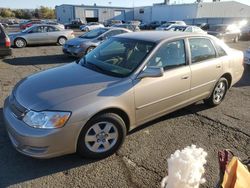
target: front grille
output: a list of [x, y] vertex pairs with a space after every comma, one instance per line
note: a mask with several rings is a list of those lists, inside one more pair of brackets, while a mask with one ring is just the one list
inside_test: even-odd
[[14, 95], [12, 94], [9, 99], [10, 107], [10, 108], [12, 112], [18, 119], [22, 119], [25, 114], [25, 112], [28, 110], [20, 104], [16, 99]]

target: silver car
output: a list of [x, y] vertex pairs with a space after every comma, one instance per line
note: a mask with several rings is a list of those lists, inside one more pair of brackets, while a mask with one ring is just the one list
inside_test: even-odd
[[35, 25], [24, 30], [20, 32], [8, 34], [11, 41], [11, 45], [16, 47], [18, 48], [22, 48], [26, 46], [27, 45], [36, 44], [40, 44], [57, 43], [60, 45], [64, 45], [65, 43], [68, 39], [72, 39], [75, 37], [74, 34], [73, 30], [65, 30], [59, 27], [53, 25], [47, 24], [38, 24], [40, 25]]
[[91, 51], [104, 41], [109, 38], [116, 35], [126, 33], [131, 32], [130, 30], [121, 28], [99, 28], [86, 33], [78, 37], [71, 40], [67, 41], [63, 47], [63, 50], [64, 54], [77, 57], [81, 57]]
[[79, 61], [32, 75], [20, 81], [15, 87], [11, 94], [5, 101], [3, 112], [9, 137], [16, 149], [26, 155], [39, 158], [48, 158], [76, 152], [85, 157], [92, 158], [102, 158], [113, 154], [122, 144], [127, 133], [131, 130], [151, 120], [201, 100], [211, 106], [219, 105], [223, 100], [229, 88], [239, 80], [243, 73], [243, 52], [231, 49], [221, 41], [213, 36], [180, 32], [172, 32], [154, 31], [152, 32], [136, 32], [119, 35], [111, 38], [85, 56]]

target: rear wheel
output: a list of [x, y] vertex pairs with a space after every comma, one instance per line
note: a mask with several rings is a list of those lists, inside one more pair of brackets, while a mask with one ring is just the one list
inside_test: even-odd
[[222, 77], [223, 78], [220, 78], [218, 82], [217, 82], [211, 95], [208, 99], [204, 100], [205, 103], [210, 106], [216, 106], [220, 104], [223, 100], [227, 92], [228, 88], [228, 82], [226, 78]]
[[110, 113], [106, 113], [97, 116], [90, 120], [83, 128], [78, 139], [77, 152], [82, 156], [88, 158], [97, 159], [104, 158], [110, 155], [117, 151], [122, 144], [125, 138], [126, 134], [126, 126], [122, 118], [116, 114]]
[[59, 37], [58, 40], [58, 44], [62, 46], [63, 45], [66, 43], [67, 39], [64, 37]]
[[22, 48], [26, 47], [27, 44], [25, 40], [21, 38], [17, 38], [14, 43], [16, 44], [14, 45], [18, 48]]

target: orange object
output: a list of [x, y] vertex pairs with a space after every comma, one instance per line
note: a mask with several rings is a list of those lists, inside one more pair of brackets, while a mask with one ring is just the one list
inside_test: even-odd
[[223, 188], [250, 188], [250, 174], [246, 167], [239, 161], [237, 157], [233, 157], [229, 164], [227, 165], [224, 176], [223, 180], [222, 185]]

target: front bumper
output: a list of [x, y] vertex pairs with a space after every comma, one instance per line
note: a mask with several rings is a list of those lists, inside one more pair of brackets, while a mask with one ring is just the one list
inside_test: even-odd
[[57, 129], [41, 129], [33, 128], [27, 125], [21, 120], [17, 119], [11, 110], [8, 97], [5, 101], [3, 110], [5, 125], [10, 139], [14, 147], [22, 154], [36, 158], [50, 158], [67, 154], [74, 153], [76, 150], [77, 139], [81, 129], [81, 127], [76, 125], [70, 125], [70, 126], [66, 124], [63, 128]]
[[80, 48], [70, 47], [63, 46], [63, 53], [70, 56], [78, 57], [78, 58], [83, 56], [85, 54], [85, 50]]

